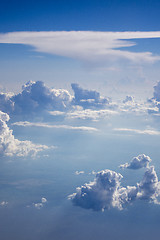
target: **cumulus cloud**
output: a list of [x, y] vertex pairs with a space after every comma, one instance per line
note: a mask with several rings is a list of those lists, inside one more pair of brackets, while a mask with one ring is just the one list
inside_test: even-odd
[[155, 56], [150, 52], [133, 52], [125, 50], [121, 50], [120, 48], [127, 47], [131, 47], [137, 44], [135, 42], [127, 41], [132, 39], [153, 38], [160, 38], [160, 32], [105, 32], [83, 31], [59, 31], [55, 32], [51, 31], [47, 32], [31, 32], [22, 32], [0, 33], [0, 43], [25, 44], [34, 47], [35, 51], [53, 54], [56, 55], [68, 57], [85, 61], [95, 62], [100, 61], [102, 62], [119, 60], [124, 59], [135, 62], [153, 62], [160, 59], [159, 56]]
[[138, 156], [133, 158], [130, 163], [126, 163], [122, 165], [119, 166], [122, 168], [135, 169], [139, 169], [144, 167], [148, 168], [146, 167], [149, 167], [149, 163], [152, 161], [150, 157], [145, 155], [146, 154], [140, 154], [142, 155], [138, 155]]
[[151, 114], [153, 114], [158, 115], [160, 111], [160, 80], [154, 87], [153, 97], [150, 99], [148, 99], [148, 103], [152, 106], [150, 107], [152, 108], [148, 109], [148, 113]]
[[93, 182], [87, 183], [83, 186], [77, 188], [77, 192], [69, 196], [69, 199], [72, 199], [73, 204], [88, 209], [92, 209], [97, 211], [111, 208], [112, 207], [120, 209], [122, 209], [122, 204], [129, 201], [133, 200], [136, 196], [137, 192], [137, 188], [133, 187], [122, 188], [120, 184], [122, 184], [120, 182], [123, 177], [120, 173], [117, 173], [113, 171], [107, 169], [101, 171], [96, 174], [96, 177]]
[[156, 200], [156, 199], [160, 193], [160, 181], [159, 183], [158, 178], [156, 172], [154, 168], [154, 166], [150, 166], [145, 173], [143, 178], [141, 182], [138, 185], [138, 198], [143, 199]]
[[37, 203], [33, 203], [34, 207], [38, 209], [38, 210], [42, 208], [42, 206], [43, 208], [46, 203], [47, 203], [47, 199], [43, 197], [41, 198], [41, 202]]
[[84, 108], [102, 108], [106, 107], [107, 104], [109, 104], [109, 99], [104, 98], [100, 97], [100, 93], [96, 91], [91, 90], [87, 90], [82, 88], [77, 84], [76, 83], [72, 83], [71, 86], [74, 92], [74, 96], [73, 103], [76, 105], [82, 106]]
[[3, 157], [3, 155], [10, 156], [16, 155], [19, 156], [26, 156], [29, 154], [33, 156], [34, 156], [40, 151], [49, 149], [49, 147], [45, 145], [42, 145], [34, 144], [30, 141], [20, 141], [14, 137], [12, 130], [10, 129], [9, 128], [6, 122], [9, 120], [9, 115], [0, 111], [0, 153]]
[[71, 103], [72, 99], [72, 97], [67, 90], [61, 89], [48, 88], [44, 83], [40, 81], [34, 82], [30, 81], [22, 87], [22, 92], [19, 93], [14, 95], [0, 94], [0, 100], [2, 99], [1, 103], [0, 104], [0, 108], [4, 111], [13, 115], [28, 116], [37, 115], [37, 113], [52, 110], [61, 110], [63, 111], [69, 107]]
[[142, 154], [137, 157], [137, 160], [132, 160], [131, 164], [131, 168], [136, 169], [143, 167], [147, 167], [146, 172], [145, 172], [142, 180], [134, 186], [127, 186], [125, 187], [121, 186], [121, 180], [123, 177], [121, 174], [107, 169], [101, 171], [97, 173], [95, 178], [93, 182], [87, 183], [76, 189], [76, 193], [74, 193], [68, 197], [72, 201], [74, 205], [79, 206], [86, 209], [90, 209], [98, 211], [104, 211], [105, 209], [116, 208], [122, 210], [126, 204], [132, 203], [136, 200], [148, 200], [149, 202], [158, 203], [158, 198], [160, 195], [160, 183], [154, 168], [154, 166], [147, 166], [151, 160], [147, 155]]
[[98, 131], [98, 129], [93, 127], [82, 126], [78, 126], [62, 125], [53, 125], [46, 123], [40, 123], [36, 122], [34, 123], [26, 121], [24, 122], [16, 122], [11, 125], [13, 125], [27, 127], [42, 127], [47, 128], [60, 129], [73, 130], [86, 131], [90, 132], [94, 132]]

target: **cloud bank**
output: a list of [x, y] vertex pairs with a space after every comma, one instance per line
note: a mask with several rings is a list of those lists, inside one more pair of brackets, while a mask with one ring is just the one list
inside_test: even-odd
[[125, 59], [134, 62], [153, 62], [160, 59], [160, 57], [154, 55], [150, 52], [133, 52], [125, 50], [121, 50], [120, 48], [129, 47], [136, 45], [135, 43], [127, 40], [135, 39], [154, 38], [160, 38], [160, 31], [150, 32], [105, 32], [83, 31], [59, 31], [55, 32], [51, 31], [49, 32], [45, 31], [43, 32], [20, 32], [0, 33], [0, 43], [23, 44], [28, 45], [33, 47], [35, 51], [47, 53], [81, 60], [86, 61], [95, 62], [99, 61], [103, 62], [108, 61], [113, 61], [121, 59]]
[[124, 177], [119, 173], [107, 169], [101, 171], [97, 173], [95, 178], [93, 182], [86, 183], [82, 186], [77, 188], [75, 193], [74, 193], [68, 197], [72, 201], [74, 205], [87, 209], [91, 209], [97, 211], [104, 211], [105, 209], [116, 208], [122, 210], [125, 205], [133, 202], [136, 200], [142, 200], [144, 199], [154, 203], [158, 203], [158, 199], [157, 199], [160, 194], [160, 183], [154, 168], [154, 166], [148, 166], [151, 161], [150, 157], [142, 154], [132, 159], [130, 166], [125, 168], [129, 168], [138, 169], [142, 167], [146, 167], [146, 171], [144, 175], [142, 180], [134, 186], [130, 186], [122, 187], [121, 184], [121, 179]]

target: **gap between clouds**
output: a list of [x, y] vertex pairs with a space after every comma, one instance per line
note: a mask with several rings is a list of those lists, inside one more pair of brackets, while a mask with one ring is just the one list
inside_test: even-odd
[[143, 62], [152, 62], [160, 60], [160, 56], [156, 56], [149, 52], [135, 52], [118, 49], [120, 48], [127, 47], [131, 47], [137, 44], [128, 40], [136, 39], [155, 38], [160, 38], [160, 31], [150, 32], [105, 32], [83, 31], [55, 31], [31, 32], [27, 32], [18, 32], [0, 33], [0, 43], [23, 44], [33, 46], [35, 51], [47, 53], [56, 55], [63, 56], [75, 59], [79, 59], [85, 61], [95, 62], [100, 61], [109, 61], [111, 62], [120, 59], [125, 59], [131, 61], [140, 63]]

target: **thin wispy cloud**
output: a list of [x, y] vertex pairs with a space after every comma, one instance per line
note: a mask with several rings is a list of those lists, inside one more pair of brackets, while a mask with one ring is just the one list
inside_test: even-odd
[[26, 121], [22, 122], [16, 122], [11, 125], [13, 125], [27, 127], [35, 127], [48, 128], [59, 129], [74, 130], [86, 131], [90, 132], [94, 132], [98, 131], [98, 129], [93, 127], [82, 126], [78, 126], [62, 125], [53, 125], [46, 123], [37, 123], [39, 122], [34, 123]]
[[112, 130], [119, 132], [134, 133], [139, 134], [154, 135], [160, 135], [160, 131], [155, 130], [151, 129], [142, 130], [138, 129], [123, 128], [115, 128]]
[[114, 61], [120, 59], [126, 59], [135, 62], [153, 62], [157, 60], [160, 60], [160, 56], [156, 56], [149, 52], [135, 52], [122, 50], [118, 48], [131, 47], [137, 44], [135, 42], [127, 41], [134, 39], [156, 38], [160, 38], [160, 31], [150, 32], [105, 32], [83, 31], [56, 31], [28, 32], [23, 32], [14, 32], [4, 33], [0, 34], [0, 43], [23, 44], [28, 45], [33, 47], [35, 51], [47, 53], [77, 59], [89, 61]]

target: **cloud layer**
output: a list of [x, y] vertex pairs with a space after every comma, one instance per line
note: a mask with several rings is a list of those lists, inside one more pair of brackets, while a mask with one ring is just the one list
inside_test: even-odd
[[133, 52], [125, 50], [120, 50], [119, 48], [135, 46], [135, 43], [127, 40], [135, 39], [150, 38], [160, 38], [160, 32], [104, 32], [82, 31], [60, 31], [55, 32], [51, 31], [49, 32], [22, 32], [0, 33], [0, 43], [6, 43], [23, 44], [32, 46], [37, 51], [62, 56], [93, 62], [102, 61], [100, 62], [110, 61], [114, 61], [120, 59], [124, 59], [129, 60], [135, 62], [153, 62], [160, 59], [159, 56], [155, 56], [149, 52]]
[[121, 184], [121, 180], [123, 177], [121, 174], [107, 169], [101, 171], [97, 173], [95, 178], [93, 182], [87, 183], [80, 187], [78, 187], [76, 192], [69, 196], [69, 199], [71, 199], [74, 205], [82, 207], [82, 208], [91, 209], [98, 211], [104, 211], [105, 209], [116, 208], [122, 210], [125, 205], [139, 199], [143, 200], [144, 199], [150, 201], [154, 203], [158, 203], [157, 197], [160, 195], [160, 183], [154, 168], [154, 166], [148, 166], [151, 161], [150, 157], [142, 154], [132, 159], [129, 169], [130, 168], [137, 169], [143, 167], [147, 167], [147, 168], [142, 180], [134, 186], [130, 186], [122, 187]]

